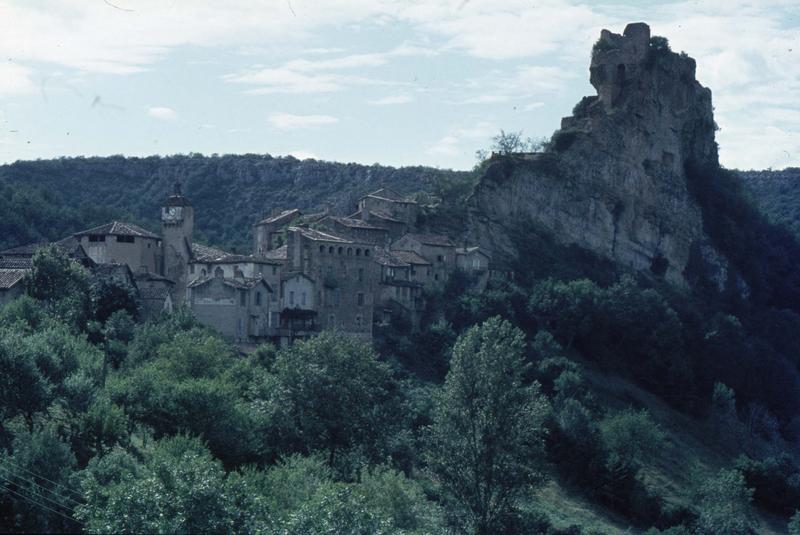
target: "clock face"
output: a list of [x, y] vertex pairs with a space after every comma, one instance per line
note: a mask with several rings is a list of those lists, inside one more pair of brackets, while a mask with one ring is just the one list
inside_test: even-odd
[[176, 207], [165, 207], [162, 214], [164, 220], [170, 221], [174, 221], [180, 219], [181, 213], [180, 208]]

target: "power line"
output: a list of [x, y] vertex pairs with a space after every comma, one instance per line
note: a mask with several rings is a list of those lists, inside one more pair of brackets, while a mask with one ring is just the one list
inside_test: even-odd
[[[28, 492], [38, 498], [45, 500], [58, 507], [61, 507], [65, 509], [72, 515], [72, 509], [66, 505], [55, 500], [41, 493], [37, 493], [29, 490]], [[6, 481], [9, 485], [14, 485], [18, 488], [21, 488], [17, 483], [10, 479], [0, 474], [0, 479]], [[42, 486], [38, 488], [43, 488]]]
[[53, 484], [57, 487], [60, 487], [80, 498], [84, 497], [78, 492], [62, 484], [56, 482], [33, 472], [28, 469], [16, 464], [11, 461], [6, 457], [0, 462], [4, 462], [18, 469], [28, 473], [43, 480]]
[[[0, 464], [0, 469], [6, 470], [8, 474], [12, 477], [17, 478], [28, 483], [44, 490], [56, 496], [60, 496], [51, 489], [49, 489], [31, 479], [27, 478]], [[77, 505], [79, 505], [83, 502], [76, 500], [68, 495], [64, 494], [62, 497], [71, 501]]]
[[77, 523], [77, 520], [69, 516], [64, 514], [30, 498], [11, 489], [4, 486], [3, 487], [9, 492], [31, 503], [73, 522]]

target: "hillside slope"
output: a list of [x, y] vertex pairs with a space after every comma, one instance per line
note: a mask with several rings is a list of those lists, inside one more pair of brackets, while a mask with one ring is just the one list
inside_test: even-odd
[[0, 246], [12, 246], [38, 239], [54, 239], [83, 228], [102, 223], [113, 217], [128, 218], [156, 231], [160, 204], [177, 180], [195, 205], [199, 235], [212, 244], [246, 250], [250, 247], [250, 227], [259, 218], [275, 208], [299, 207], [304, 210], [321, 210], [327, 206], [335, 213], [352, 211], [359, 197], [382, 186], [389, 186], [403, 193], [412, 193], [429, 188], [432, 182], [443, 177], [458, 177], [464, 173], [421, 167], [396, 168], [377, 165], [364, 165], [247, 154], [218, 156], [178, 155], [165, 157], [127, 158], [121, 156], [22, 161], [0, 167], [0, 208], [13, 217], [1, 224]]
[[786, 226], [800, 240], [800, 168], [787, 168], [780, 171], [765, 170], [759, 171], [752, 170], [739, 172], [745, 185], [746, 190], [759, 209], [774, 223]]

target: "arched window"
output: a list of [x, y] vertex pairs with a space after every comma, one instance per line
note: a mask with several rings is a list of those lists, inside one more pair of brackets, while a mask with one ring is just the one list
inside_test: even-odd
[[222, 278], [224, 274], [224, 273], [221, 267], [217, 267], [214, 271], [214, 276], [217, 278]]
[[207, 272], [206, 269], [201, 269], [201, 277], [205, 277], [207, 276]]
[[320, 245], [319, 247], [319, 251], [320, 253], [324, 253], [325, 251], [325, 247], [324, 245]]
[[330, 246], [328, 250], [329, 254], [334, 254], [334, 247], [332, 246]]
[[367, 249], [364, 251], [364, 255], [367, 257], [371, 256], [370, 255], [370, 251], [371, 250]]
[[347, 255], [350, 256], [351, 256], [353, 251], [352, 248], [348, 247], [347, 251]]
[[361, 256], [361, 250], [360, 248], [356, 248], [355, 252], [356, 256]]
[[343, 247], [339, 246], [341, 247], [338, 247], [338, 254], [341, 255], [343, 254]]

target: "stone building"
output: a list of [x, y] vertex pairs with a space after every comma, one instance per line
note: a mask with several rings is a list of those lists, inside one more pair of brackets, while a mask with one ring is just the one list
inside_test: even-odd
[[189, 200], [182, 194], [180, 186], [176, 184], [174, 193], [166, 199], [161, 211], [163, 263], [160, 273], [174, 282], [173, 297], [175, 303], [179, 304], [184, 302], [186, 295], [189, 262], [192, 257], [192, 250], [194, 219], [194, 209]]
[[224, 276], [221, 268], [216, 268], [213, 277], [198, 278], [187, 284], [187, 303], [199, 321], [209, 326], [238, 343], [247, 343], [265, 339], [270, 335], [270, 318], [271, 295], [274, 290], [261, 278], [247, 278], [240, 275], [230, 279]]
[[317, 326], [321, 329], [340, 330], [371, 341], [372, 331], [374, 287], [377, 281], [377, 265], [374, 261], [375, 245], [357, 241], [325, 231], [301, 227], [289, 227], [287, 237], [287, 261], [284, 267], [286, 274], [302, 273], [314, 282], [314, 294], [317, 311]]
[[[236, 254], [193, 242], [195, 215], [191, 202], [177, 186], [161, 207], [162, 232], [161, 237], [133, 224], [116, 221], [78, 233], [56, 245], [99, 275], [123, 277], [138, 293], [143, 316], [150, 318], [185, 302], [200, 321], [240, 344], [253, 344], [271, 341], [282, 346], [330, 329], [371, 341], [374, 322], [407, 321], [416, 328], [425, 306], [424, 287], [441, 287], [457, 267], [466, 270], [486, 270], [489, 257], [476, 248], [457, 249], [446, 236], [407, 232], [416, 228], [419, 206], [387, 187], [361, 198], [358, 212], [349, 217], [333, 216], [326, 211], [306, 215], [297, 209], [281, 210], [253, 225], [253, 254]], [[33, 254], [40, 244], [0, 252], [0, 298], [18, 294], [19, 281], [31, 264]]]
[[438, 286], [443, 286], [456, 268], [456, 261], [455, 246], [448, 237], [435, 234], [407, 234], [392, 244], [392, 251], [411, 251], [432, 263], [430, 276], [426, 282]]
[[128, 266], [134, 271], [145, 269], [152, 272], [156, 272], [160, 269], [161, 255], [161, 240], [157, 235], [133, 224], [114, 221], [109, 223], [74, 234], [74, 238], [96, 264], [124, 264]]

